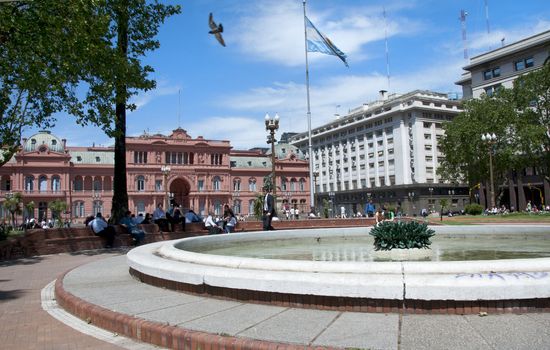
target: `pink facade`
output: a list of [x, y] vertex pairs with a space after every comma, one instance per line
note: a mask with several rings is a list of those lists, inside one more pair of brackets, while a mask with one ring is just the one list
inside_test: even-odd
[[[170, 135], [145, 135], [126, 138], [127, 183], [129, 200], [129, 209], [136, 213], [152, 212], [158, 203], [166, 203], [168, 197], [183, 207], [204, 215], [209, 210], [218, 213], [222, 213], [224, 204], [229, 204], [237, 214], [246, 215], [253, 212], [252, 205], [263, 186], [263, 178], [271, 172], [271, 155], [256, 151], [234, 151], [229, 141], [206, 140], [201, 137], [191, 138], [184, 129], [178, 128]], [[34, 213], [26, 213], [25, 216], [39, 219], [52, 217], [48, 209], [48, 203], [56, 199], [66, 200], [69, 208], [66, 218], [79, 223], [87, 216], [100, 211], [109, 216], [111, 209], [114, 158], [113, 147], [70, 147], [62, 140], [45, 130], [23, 140], [22, 148], [10, 161], [0, 168], [0, 202], [10, 193], [22, 192], [24, 204], [33, 201], [35, 205]], [[276, 165], [279, 205], [289, 202], [303, 212], [309, 209], [309, 184], [308, 163], [296, 148], [287, 144], [278, 144]], [[5, 210], [1, 208], [0, 217], [8, 217]]]

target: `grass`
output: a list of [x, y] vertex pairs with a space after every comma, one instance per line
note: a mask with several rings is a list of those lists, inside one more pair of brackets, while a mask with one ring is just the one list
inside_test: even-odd
[[520, 224], [524, 223], [535, 224], [539, 223], [542, 224], [550, 224], [550, 213], [538, 214], [515, 213], [504, 215], [492, 215], [488, 216], [480, 215], [473, 216], [469, 215], [462, 215], [450, 217], [444, 216], [441, 222], [439, 217], [428, 217], [428, 223], [448, 225], [460, 225], [483, 224]]

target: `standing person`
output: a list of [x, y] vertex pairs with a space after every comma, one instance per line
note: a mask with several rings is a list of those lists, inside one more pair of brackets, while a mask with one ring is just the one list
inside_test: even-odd
[[264, 187], [264, 194], [263, 221], [263, 230], [267, 231], [268, 230], [274, 230], [271, 224], [273, 217], [275, 214], [275, 207], [274, 198], [269, 187]]
[[99, 211], [95, 218], [88, 223], [88, 225], [92, 230], [96, 236], [98, 236], [106, 238], [106, 243], [105, 248], [109, 248], [113, 247], [114, 240], [115, 236], [115, 232], [114, 227], [109, 225], [102, 216], [102, 215]]
[[127, 228], [128, 232], [132, 237], [135, 245], [140, 245], [143, 240], [145, 236], [145, 232], [141, 229], [138, 226], [133, 218], [132, 219], [131, 211], [126, 211], [125, 216], [120, 220], [119, 224]]
[[300, 217], [299, 218], [300, 212], [301, 211], [297, 208], [295, 208], [295, 218], [297, 221]]
[[344, 206], [341, 206], [341, 218], [346, 218], [346, 210]]
[[369, 217], [373, 217], [375, 212], [375, 206], [370, 199], [366, 206], [366, 215]]

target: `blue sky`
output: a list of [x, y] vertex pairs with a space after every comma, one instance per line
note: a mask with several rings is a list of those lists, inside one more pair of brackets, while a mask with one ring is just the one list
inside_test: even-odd
[[[179, 125], [193, 137], [202, 136], [208, 139], [230, 140], [236, 150], [266, 145], [264, 115], [279, 113], [281, 120], [279, 133], [289, 131], [302, 132], [307, 130], [303, 9], [301, 0], [197, 0], [193, 1], [168, 1], [182, 6], [182, 13], [169, 19], [161, 28], [159, 38], [162, 46], [143, 60], [155, 68], [156, 90], [141, 94], [134, 99], [139, 108], [127, 115], [127, 135], [136, 136], [144, 132], [168, 134]], [[415, 0], [380, 1], [308, 0], [306, 7], [307, 15], [317, 28], [348, 56], [349, 69], [337, 57], [309, 52], [309, 62], [312, 126], [316, 127], [334, 119], [335, 113], [344, 114], [349, 110], [376, 99], [379, 89], [388, 89], [384, 34], [387, 27], [390, 69], [390, 93], [405, 93], [415, 89], [427, 89], [440, 92], [459, 92], [460, 88], [453, 83], [459, 79], [465, 63], [459, 15], [462, 8], [467, 11], [467, 41], [470, 56], [499, 47], [503, 37], [507, 43], [550, 29], [550, 7], [547, 0], [514, 1], [510, 0], [488, 0], [490, 31], [487, 35], [484, 0]], [[59, 121], [52, 131], [73, 146], [109, 145], [113, 143], [96, 126], [83, 127], [76, 125], [71, 117], [59, 114]], [[226, 47], [222, 47], [208, 31], [208, 13], [213, 11], [215, 20], [223, 24]], [[383, 5], [387, 13], [386, 26], [383, 15]], [[26, 137], [35, 130], [26, 130]], [[181, 105], [178, 96], [181, 90]]]

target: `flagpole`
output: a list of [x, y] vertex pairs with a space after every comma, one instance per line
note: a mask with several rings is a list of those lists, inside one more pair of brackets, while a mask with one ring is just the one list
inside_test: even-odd
[[309, 79], [308, 57], [307, 42], [307, 35], [306, 12], [306, 0], [303, 0], [304, 26], [305, 52], [306, 72], [307, 107], [308, 136], [308, 143], [309, 165], [309, 173], [310, 195], [310, 203], [311, 211], [315, 213], [315, 193], [313, 173], [313, 165], [312, 142], [311, 117], [310, 104]]

